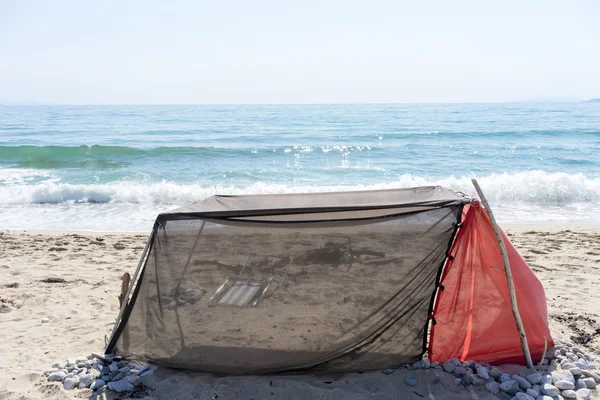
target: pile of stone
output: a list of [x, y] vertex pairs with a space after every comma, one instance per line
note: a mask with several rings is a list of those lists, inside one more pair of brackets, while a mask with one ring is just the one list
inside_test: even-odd
[[[520, 373], [511, 375], [486, 363], [478, 363], [474, 361], [461, 361], [455, 358], [442, 363], [436, 362], [432, 363], [426, 358], [407, 367], [412, 370], [433, 368], [440, 369], [455, 376], [456, 384], [466, 387], [470, 385], [483, 386], [491, 393], [503, 399], [530, 400], [566, 400], [570, 399], [589, 400], [593, 392], [600, 383], [600, 373], [597, 369], [596, 359], [594, 355], [584, 353], [580, 348], [570, 343], [557, 342], [554, 348], [549, 349], [547, 355], [538, 371], [534, 371], [523, 368]], [[416, 385], [416, 378], [413, 374], [405, 378], [405, 384], [410, 385]]]
[[158, 367], [155, 365], [133, 360], [128, 362], [117, 357], [99, 359], [91, 355], [86, 357], [69, 358], [65, 363], [61, 362], [55, 362], [50, 369], [43, 372], [43, 375], [47, 377], [48, 381], [55, 382], [61, 382], [65, 390], [71, 390], [76, 388], [83, 389], [88, 388], [98, 393], [108, 389], [118, 392], [124, 392], [133, 391], [140, 378], [153, 374]]

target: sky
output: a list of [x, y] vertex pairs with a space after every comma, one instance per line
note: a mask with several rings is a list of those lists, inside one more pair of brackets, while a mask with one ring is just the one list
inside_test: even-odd
[[600, 0], [415, 1], [383, 0], [285, 0], [161, 1], [0, 0], [0, 101], [13, 102], [33, 101], [56, 104], [207, 104], [496, 102], [533, 100], [600, 98]]

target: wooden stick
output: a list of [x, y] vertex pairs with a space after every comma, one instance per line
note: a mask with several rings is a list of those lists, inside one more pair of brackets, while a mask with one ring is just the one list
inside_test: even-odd
[[[122, 280], [121, 291], [119, 298], [120, 307], [123, 306], [123, 301], [127, 302], [125, 299], [126, 294], [129, 287], [131, 278], [129, 273], [126, 272], [123, 276]], [[125, 353], [129, 353], [129, 342], [130, 344], [129, 328], [130, 327], [126, 326], [122, 333], [123, 343], [123, 349], [122, 349]]]
[[500, 249], [502, 257], [509, 290], [512, 311], [517, 327], [525, 360], [528, 368], [535, 370], [531, 357], [523, 324], [519, 313], [515, 289], [506, 247], [492, 211], [476, 179], [472, 179], [472, 182], [487, 212], [493, 227]]
[[545, 359], [547, 351], [547, 339], [548, 338], [544, 337], [544, 350], [541, 358], [538, 364], [537, 368], [539, 369], [542, 367], [544, 359]]

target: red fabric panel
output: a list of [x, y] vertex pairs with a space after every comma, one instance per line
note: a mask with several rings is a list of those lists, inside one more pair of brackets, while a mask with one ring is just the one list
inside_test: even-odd
[[[455, 357], [464, 360], [474, 360], [495, 363], [514, 363], [525, 364], [515, 320], [512, 313], [508, 288], [499, 246], [492, 225], [486, 212], [477, 202], [473, 202], [466, 213], [450, 253], [454, 258], [448, 260], [440, 283], [445, 290], [439, 290], [433, 314], [436, 324], [432, 325], [429, 350], [429, 356], [432, 361], [443, 361]], [[543, 287], [505, 234], [502, 232], [508, 255], [514, 282], [520, 315], [524, 325], [529, 347], [534, 363], [542, 357], [545, 337], [548, 341], [548, 348], [554, 344], [548, 327], [546, 299]]]

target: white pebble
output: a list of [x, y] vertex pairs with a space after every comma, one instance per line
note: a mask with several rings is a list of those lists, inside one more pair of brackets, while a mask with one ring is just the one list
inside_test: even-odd
[[74, 388], [79, 382], [79, 377], [77, 376], [72, 376], [74, 377], [65, 378], [63, 382], [64, 388], [66, 390], [70, 390]]
[[571, 382], [565, 380], [561, 380], [554, 383], [554, 384], [558, 389], [565, 390], [573, 390], [575, 387], [575, 385]]
[[575, 391], [573, 390], [565, 390], [561, 393], [564, 398], [569, 399], [576, 399], [577, 397], [577, 395]]
[[576, 395], [578, 399], [589, 400], [591, 396], [592, 392], [591, 390], [582, 388], [583, 389], [579, 389], [576, 391]]

